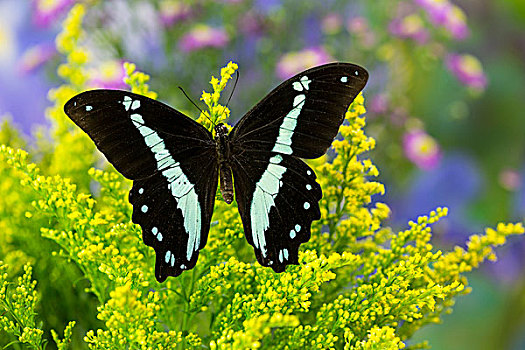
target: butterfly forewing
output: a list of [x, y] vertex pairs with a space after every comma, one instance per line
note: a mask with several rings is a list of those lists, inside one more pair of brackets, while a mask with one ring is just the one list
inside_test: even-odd
[[[158, 163], [151, 148], [162, 140], [175, 158], [183, 158], [188, 154], [199, 153], [215, 147], [212, 136], [204, 127], [179, 112], [164, 104], [143, 96], [124, 91], [114, 90], [93, 90], [79, 94], [67, 102], [64, 108], [67, 115], [92, 138], [98, 148], [122, 175], [130, 179], [137, 179], [149, 176], [158, 170]], [[139, 129], [141, 125], [147, 126], [147, 129]]]
[[205, 245], [212, 215], [217, 183], [217, 157], [213, 137], [204, 127], [170, 107], [149, 98], [124, 91], [110, 90], [95, 90], [82, 93], [69, 101], [65, 107], [66, 114], [92, 138], [98, 148], [121, 174], [135, 181], [129, 197], [133, 208], [133, 221], [142, 227], [144, 242], [156, 250], [156, 279], [163, 282], [168, 276], [177, 276], [184, 270], [192, 268], [196, 263], [199, 251]]
[[367, 71], [359, 66], [347, 63], [332, 63], [307, 70], [295, 76], [278, 86], [244, 116], [231, 132], [232, 144], [237, 150], [250, 149], [257, 149], [262, 151], [273, 152], [305, 158], [316, 158], [324, 154], [337, 134], [339, 127], [342, 123], [349, 106], [366, 84], [368, 77]]
[[311, 221], [320, 219], [319, 201], [322, 196], [321, 187], [316, 183], [314, 171], [298, 158], [315, 158], [324, 154], [334, 139], [350, 105], [366, 83], [369, 74], [362, 67], [345, 63], [335, 63], [313, 68], [297, 75], [281, 84], [244, 116], [232, 131], [231, 137], [235, 193], [248, 242], [254, 247], [258, 261], [263, 265], [272, 267], [276, 272], [284, 271], [287, 264], [298, 264], [298, 246], [310, 238]]

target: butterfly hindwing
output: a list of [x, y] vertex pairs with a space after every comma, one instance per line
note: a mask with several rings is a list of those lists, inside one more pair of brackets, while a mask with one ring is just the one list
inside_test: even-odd
[[347, 63], [333, 63], [310, 69], [298, 74], [284, 82], [272, 91], [242, 118], [232, 131], [231, 136], [233, 147], [240, 151], [244, 149], [257, 149], [261, 151], [273, 152], [305, 158], [316, 158], [324, 154], [337, 134], [339, 127], [342, 123], [348, 107], [365, 85], [369, 75], [366, 70], [359, 66]]
[[282, 272], [288, 264], [298, 264], [298, 247], [309, 240], [311, 223], [320, 218], [320, 211], [318, 203], [322, 195], [320, 185], [315, 181], [316, 177], [312, 169], [301, 160], [294, 157], [275, 153], [265, 154], [260, 152], [248, 150], [241, 155], [235, 156], [232, 166], [235, 182], [235, 192], [239, 210], [243, 223], [246, 239], [254, 248], [257, 259], [261, 265], [271, 267], [277, 272]]
[[[130, 202], [133, 206], [133, 213], [132, 220], [141, 226], [144, 243], [154, 248], [156, 253], [155, 275], [158, 281], [162, 282], [169, 276], [177, 276], [185, 270], [192, 269], [196, 264], [199, 250], [204, 248], [207, 240], [214, 203], [218, 177], [215, 156], [207, 153], [207, 158], [200, 156], [189, 160], [179, 165], [181, 174], [172, 182], [162, 173], [158, 173], [148, 178], [135, 181], [129, 195]], [[180, 171], [175, 167], [173, 177]]]
[[112, 90], [95, 90], [82, 93], [68, 102], [65, 107], [66, 114], [92, 138], [99, 149], [120, 173], [134, 181], [130, 194], [130, 202], [133, 206], [133, 221], [142, 227], [144, 242], [156, 250], [156, 279], [161, 282], [169, 276], [176, 276], [195, 265], [199, 250], [205, 246], [210, 225], [217, 185], [217, 155], [212, 135], [204, 127], [170, 107], [149, 98], [124, 91]]

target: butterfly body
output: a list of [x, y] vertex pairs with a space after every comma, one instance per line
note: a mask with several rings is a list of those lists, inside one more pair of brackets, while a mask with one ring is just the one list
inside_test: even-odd
[[145, 244], [154, 248], [156, 253], [155, 276], [160, 283], [170, 276], [176, 276], [196, 266], [199, 250], [206, 246], [219, 178], [222, 196], [227, 203], [232, 203], [235, 197], [248, 243], [253, 246], [258, 263], [280, 273], [290, 264], [298, 264], [298, 251], [301, 244], [309, 240], [311, 223], [321, 217], [319, 205], [322, 193], [314, 172], [301, 158], [316, 158], [324, 154], [337, 134], [349, 105], [366, 84], [368, 73], [361, 67], [347, 63], [332, 63], [307, 70], [283, 82], [256, 105], [229, 132], [225, 125], [220, 124], [215, 127], [215, 137], [201, 125], [167, 105], [140, 95], [118, 90], [95, 90], [82, 93], [72, 98], [64, 107], [67, 115], [92, 138], [98, 148], [116, 169], [134, 182], [128, 199], [133, 206], [132, 221], [141, 226]]
[[215, 127], [216, 136], [215, 137], [220, 179], [220, 186], [222, 197], [227, 204], [231, 204], [234, 198], [233, 185], [233, 177], [231, 167], [231, 157], [230, 142], [227, 127], [221, 123]]

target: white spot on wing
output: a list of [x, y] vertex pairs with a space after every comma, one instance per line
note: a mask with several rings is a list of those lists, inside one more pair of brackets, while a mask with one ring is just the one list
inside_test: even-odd
[[300, 78], [302, 84], [306, 90], [309, 90], [309, 85], [311, 82], [307, 76], [303, 76], [302, 78], [301, 76], [301, 80]]
[[303, 91], [303, 85], [299, 82], [295, 82], [291, 85], [293, 85], [293, 89], [297, 91]]
[[144, 214], [145, 213], [148, 211], [148, 207], [147, 205], [143, 205], [141, 208], [141, 210]]
[[313, 173], [309, 170], [307, 170], [307, 175], [311, 175]]
[[345, 83], [348, 82], [348, 77], [344, 76], [340, 78], [341, 82]]
[[313, 187], [309, 184], [306, 185], [307, 190], [311, 190], [312, 188]]
[[153, 227], [152, 229], [152, 233], [155, 235], [159, 234], [158, 233], [158, 228], [157, 227]]
[[304, 209], [309, 209], [310, 207], [310, 203], [306, 202], [304, 204]]
[[94, 108], [92, 106], [88, 105], [86, 105], [85, 109], [86, 107], [86, 111], [90, 111]]
[[295, 238], [296, 234], [297, 233], [293, 230], [290, 230], [290, 237], [291, 239]]
[[131, 109], [134, 110], [140, 107], [140, 101], [138, 100], [134, 100], [131, 105]]
[[127, 112], [129, 110], [131, 105], [132, 101], [131, 97], [127, 96], [125, 96], [123, 101], [122, 103], [124, 106]]
[[169, 263], [171, 256], [171, 251], [168, 250], [166, 253], [165, 258], [165, 262], [168, 263]]
[[271, 158], [270, 159], [270, 163], [275, 164], [279, 164], [282, 160], [282, 156], [280, 155], [276, 155]]
[[140, 188], [138, 192], [139, 194], [143, 194], [144, 193], [144, 189], [142, 188]]
[[299, 232], [301, 230], [301, 226], [298, 224], [296, 224], [295, 227], [295, 231]]

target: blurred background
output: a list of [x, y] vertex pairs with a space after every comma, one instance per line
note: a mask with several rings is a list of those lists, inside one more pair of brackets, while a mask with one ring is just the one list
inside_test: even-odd
[[[341, 1], [289, 0], [107, 1], [83, 0], [88, 7], [83, 26], [88, 34], [84, 39], [89, 56], [89, 86], [124, 89], [122, 62], [129, 61], [151, 76], [150, 88], [159, 93], [159, 99], [195, 118], [198, 112], [179, 90], [180, 85], [197, 103], [203, 89], [209, 90], [209, 76], [219, 74], [219, 68], [231, 60], [239, 64], [240, 74], [238, 85], [229, 106], [232, 111], [232, 124], [282, 80], [309, 67], [333, 61], [345, 61], [360, 64], [368, 69], [371, 78], [364, 92], [367, 109], [367, 133], [377, 140], [377, 148], [368, 155], [379, 168], [387, 193], [375, 200], [387, 203], [393, 209], [389, 224], [395, 229], [405, 228], [407, 222], [439, 206], [449, 206], [450, 216], [436, 227], [432, 243], [444, 249], [465, 245], [466, 237], [500, 221], [522, 221], [525, 216], [525, 0], [411, 0]], [[77, 0], [0, 0], [0, 112], [3, 128], [15, 126], [31, 148], [35, 133], [45, 134], [51, 123], [46, 117], [48, 90], [62, 83], [55, 71], [65, 59], [55, 49], [55, 38], [68, 11]], [[517, 236], [511, 243], [498, 251], [498, 262], [487, 265], [469, 278], [474, 292], [458, 301], [453, 314], [445, 316], [443, 325], [428, 326], [417, 334], [415, 341], [427, 339], [434, 349], [525, 349], [525, 242]]]

